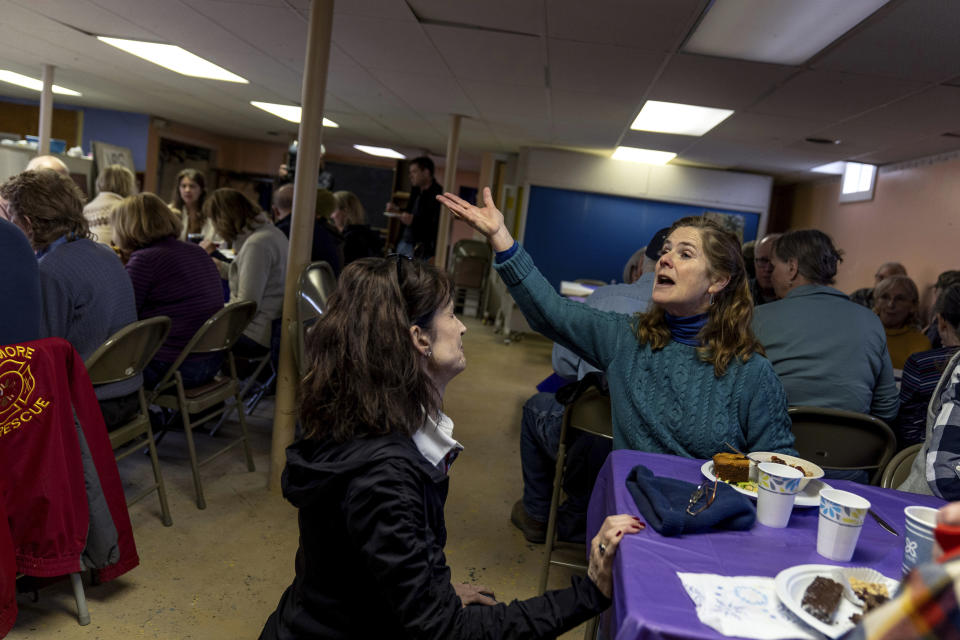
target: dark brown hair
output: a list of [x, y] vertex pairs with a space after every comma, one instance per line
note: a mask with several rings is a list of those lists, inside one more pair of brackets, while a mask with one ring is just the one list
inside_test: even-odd
[[774, 241], [773, 252], [781, 261], [785, 262], [791, 259], [796, 259], [798, 272], [813, 284], [828, 285], [834, 284], [838, 263], [842, 261], [842, 252], [836, 249], [830, 237], [821, 231], [814, 229], [787, 231]]
[[306, 356], [310, 369], [302, 382], [300, 417], [305, 429], [305, 437], [343, 442], [355, 437], [399, 433], [411, 436], [422, 426], [427, 415], [436, 416], [440, 410], [441, 399], [423, 365], [423, 356], [415, 347], [410, 329], [415, 324], [432, 333], [434, 314], [450, 302], [452, 287], [449, 276], [432, 265], [399, 257], [358, 259], [345, 268], [329, 301], [328, 308], [308, 334]]
[[944, 289], [935, 303], [934, 312], [939, 315], [960, 335], [960, 285], [954, 284]]
[[0, 197], [7, 201], [10, 219], [23, 229], [30, 228], [26, 232], [34, 249], [41, 250], [62, 236], [69, 235], [71, 239], [92, 238], [88, 223], [83, 214], [84, 197], [78, 186], [70, 178], [51, 170], [24, 171], [11, 178], [0, 187]]
[[226, 241], [232, 242], [248, 228], [248, 223], [261, 213], [261, 209], [242, 193], [232, 188], [220, 188], [213, 192], [203, 205], [203, 216], [210, 219], [217, 233]]
[[[698, 230], [707, 262], [709, 276], [729, 277], [728, 285], [713, 296], [707, 322], [698, 336], [702, 344], [697, 350], [700, 359], [713, 365], [716, 377], [723, 376], [729, 363], [735, 356], [746, 362], [753, 353], [765, 353], [751, 330], [753, 303], [749, 289], [739, 239], [706, 217], [686, 217], [674, 222], [668, 234], [679, 228], [688, 227]], [[637, 314], [635, 324], [636, 335], [640, 345], [649, 344], [652, 350], [662, 349], [671, 341], [671, 334], [666, 322], [664, 309], [654, 302], [646, 313]]]
[[180, 171], [177, 175], [171, 199], [170, 206], [183, 213], [185, 204], [180, 194], [180, 185], [183, 179], [187, 178], [196, 183], [201, 189], [200, 195], [197, 201], [197, 210], [202, 211], [206, 198], [205, 180], [204, 174], [197, 170], [191, 168], [187, 168]]

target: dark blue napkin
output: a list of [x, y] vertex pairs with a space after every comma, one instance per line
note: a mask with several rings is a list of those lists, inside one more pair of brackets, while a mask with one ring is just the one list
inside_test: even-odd
[[752, 527], [756, 518], [756, 510], [750, 498], [737, 492], [724, 482], [718, 482], [715, 500], [709, 507], [695, 516], [689, 515], [686, 511], [690, 497], [698, 485], [675, 479], [655, 476], [649, 469], [642, 465], [636, 465], [626, 479], [626, 485], [645, 520], [662, 536], [674, 536], [686, 533], [704, 532], [713, 529], [745, 530]]

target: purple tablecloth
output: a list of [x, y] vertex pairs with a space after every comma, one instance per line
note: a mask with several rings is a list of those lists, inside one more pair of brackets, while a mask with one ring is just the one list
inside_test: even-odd
[[[839, 564], [816, 554], [818, 509], [795, 507], [787, 529], [773, 529], [757, 524], [749, 531], [728, 531], [680, 536], [671, 538], [661, 536], [649, 526], [638, 534], [625, 536], [615, 560], [613, 606], [602, 621], [607, 637], [622, 640], [726, 638], [699, 621], [692, 602], [684, 590], [676, 571], [736, 575], [774, 576], [785, 568], [802, 564]], [[904, 507], [913, 504], [938, 507], [945, 503], [940, 499], [837, 480], [827, 480], [832, 487], [857, 493], [870, 501], [874, 510], [902, 534], [897, 537], [882, 529], [872, 518], [868, 517], [850, 565], [871, 567], [892, 578], [899, 578], [903, 545]], [[634, 465], [642, 464], [659, 476], [671, 477], [697, 483], [703, 480], [700, 470], [703, 461], [618, 449], [610, 455], [600, 473], [591, 498], [588, 515], [588, 533], [593, 537], [605, 516], [620, 513], [641, 515], [624, 483]]]

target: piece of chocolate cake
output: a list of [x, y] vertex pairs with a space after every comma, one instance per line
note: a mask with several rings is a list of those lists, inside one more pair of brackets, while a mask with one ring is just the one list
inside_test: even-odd
[[831, 624], [843, 594], [843, 586], [834, 580], [818, 575], [805, 591], [801, 604], [803, 610], [827, 624]]
[[714, 475], [719, 479], [729, 483], [746, 482], [749, 480], [750, 461], [745, 457], [732, 453], [723, 452], [713, 455]]

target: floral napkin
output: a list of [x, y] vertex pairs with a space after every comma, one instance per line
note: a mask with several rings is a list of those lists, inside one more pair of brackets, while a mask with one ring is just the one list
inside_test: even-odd
[[744, 576], [732, 577], [709, 574], [676, 572], [693, 602], [700, 621], [724, 635], [765, 640], [807, 639], [814, 640], [823, 637], [809, 628], [781, 604], [775, 592], [774, 579], [769, 577]]

